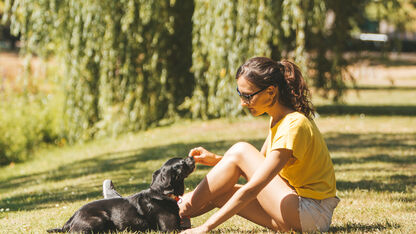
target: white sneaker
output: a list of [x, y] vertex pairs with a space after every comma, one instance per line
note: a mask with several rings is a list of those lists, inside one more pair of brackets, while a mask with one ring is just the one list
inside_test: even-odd
[[107, 179], [103, 181], [103, 195], [105, 199], [114, 198], [118, 198], [122, 197], [115, 189], [115, 188], [111, 180]]

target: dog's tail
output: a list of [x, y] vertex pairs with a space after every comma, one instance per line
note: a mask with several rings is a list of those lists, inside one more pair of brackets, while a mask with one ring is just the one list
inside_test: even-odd
[[62, 233], [66, 232], [62, 229], [64, 228], [55, 228], [51, 229], [48, 229], [47, 232], [50, 233]]

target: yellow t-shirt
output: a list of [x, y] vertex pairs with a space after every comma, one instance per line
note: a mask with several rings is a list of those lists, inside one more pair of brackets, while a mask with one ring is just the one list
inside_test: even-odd
[[281, 177], [287, 180], [290, 185], [294, 187], [298, 195], [319, 200], [336, 196], [336, 185], [334, 169], [327, 146], [319, 130], [312, 119], [310, 120], [302, 114], [298, 112], [294, 112], [287, 115], [276, 124], [269, 131], [269, 143], [267, 149], [266, 157], [274, 150], [283, 148], [293, 150], [293, 156], [279, 173]]

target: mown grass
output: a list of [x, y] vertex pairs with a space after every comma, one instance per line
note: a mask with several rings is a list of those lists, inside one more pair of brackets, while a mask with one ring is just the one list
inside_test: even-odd
[[326, 99], [317, 95], [313, 96], [313, 102], [316, 106], [318, 113], [325, 115], [331, 114], [346, 115], [360, 115], [360, 114], [377, 116], [384, 115], [416, 116], [416, 77], [415, 80], [415, 85], [406, 87], [384, 86], [361, 86], [356, 89], [349, 89], [344, 92], [344, 95], [339, 103], [333, 103], [330, 99]]
[[[124, 135], [117, 138], [97, 140], [86, 144], [72, 146], [52, 147], [35, 151], [28, 162], [12, 164], [0, 168], [0, 233], [45, 233], [46, 229], [60, 226], [81, 206], [90, 201], [101, 198], [101, 184], [103, 180], [109, 178], [113, 180], [121, 194], [126, 195], [134, 193], [148, 187], [152, 174], [164, 161], [173, 156], [185, 156], [191, 148], [200, 145], [220, 154], [224, 153], [230, 146], [238, 141], [247, 141], [260, 148], [266, 136], [268, 119], [264, 118], [241, 118], [229, 120], [193, 121], [183, 120], [172, 125], [153, 129], [144, 132]], [[389, 72], [394, 75], [395, 84], [390, 83], [390, 75], [386, 75], [382, 83], [377, 79], [357, 82], [361, 85], [359, 91], [348, 90], [342, 102], [335, 104], [316, 95], [313, 101], [321, 115], [316, 121], [327, 141], [335, 167], [337, 180], [338, 196], [342, 199], [334, 214], [331, 232], [344, 233], [380, 232], [387, 233], [414, 233], [416, 229], [416, 90], [416, 77], [404, 71], [399, 80], [396, 72]], [[249, 233], [268, 232], [268, 230], [235, 216], [213, 231], [220, 233]], [[186, 180], [186, 186], [188, 191], [194, 188], [210, 168], [199, 166], [197, 170]], [[202, 224], [213, 212], [191, 219], [194, 226]], [[336, 113], [340, 116], [327, 116]]]
[[[267, 132], [268, 119], [261, 117], [229, 120], [193, 121], [182, 121], [170, 126], [156, 128], [141, 133], [129, 134], [113, 139], [105, 139], [71, 147], [52, 148], [37, 151], [32, 161], [0, 168], [0, 233], [44, 233], [46, 229], [60, 226], [71, 216], [74, 211], [87, 202], [101, 198], [101, 184], [104, 179], [111, 178], [122, 195], [129, 195], [147, 187], [151, 179], [151, 173], [159, 167], [164, 161], [173, 156], [185, 156], [191, 148], [200, 145], [220, 154], [237, 141], [247, 141], [258, 147], [262, 144]], [[336, 171], [338, 195], [342, 200], [335, 212], [330, 232], [397, 232], [410, 233], [416, 231], [416, 119], [412, 117], [405, 117], [349, 115], [345, 116], [320, 117], [316, 121], [326, 139], [331, 152]], [[217, 228], [215, 232], [227, 233], [254, 232], [268, 232], [268, 230], [235, 216]], [[188, 191], [194, 188], [209, 169], [199, 165], [197, 170], [186, 180], [186, 187]], [[204, 222], [211, 213], [192, 219], [193, 226]]]

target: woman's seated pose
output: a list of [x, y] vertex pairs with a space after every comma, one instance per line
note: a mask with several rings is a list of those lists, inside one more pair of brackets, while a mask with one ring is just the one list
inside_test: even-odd
[[[336, 183], [333, 165], [325, 142], [319, 130], [313, 121], [314, 111], [309, 98], [309, 91], [300, 70], [294, 63], [287, 61], [277, 62], [265, 57], [256, 57], [250, 59], [238, 68], [236, 75], [237, 87], [237, 92], [241, 99], [241, 105], [247, 108], [253, 116], [259, 116], [265, 113], [270, 116], [269, 133], [260, 151], [250, 144], [244, 142], [236, 143], [222, 156], [210, 152], [202, 147], [195, 148], [190, 151], [189, 156], [194, 156], [195, 162], [213, 167], [205, 177], [193, 191], [184, 195], [179, 203], [180, 215], [185, 225], [191, 226], [189, 218], [198, 216], [216, 208], [220, 208], [203, 225], [190, 229], [185, 230], [184, 233], [202, 233], [210, 231], [234, 215], [237, 214], [255, 223], [276, 231], [327, 231], [330, 226], [333, 212], [339, 201], [336, 195]], [[119, 196], [112, 187], [111, 181], [106, 181], [104, 185], [104, 192], [108, 197]], [[240, 176], [246, 177], [247, 183], [243, 185], [237, 184]]]
[[[336, 195], [336, 183], [333, 165], [325, 142], [320, 132], [312, 119], [314, 115], [313, 110], [309, 97], [309, 91], [300, 70], [294, 63], [287, 61], [277, 62], [265, 57], [257, 57], [247, 60], [236, 72], [237, 92], [241, 99], [241, 105], [247, 108], [254, 117], [267, 113], [270, 117], [270, 123], [268, 135], [260, 151], [248, 143], [241, 142], [234, 145], [222, 156], [216, 155], [201, 147], [190, 150], [189, 156], [194, 156], [196, 162], [213, 167], [205, 177], [193, 191], [184, 195], [180, 204], [180, 214], [183, 219], [200, 215], [216, 207], [220, 208], [203, 225], [184, 231], [188, 233], [203, 233], [211, 230], [231, 217], [236, 214], [262, 226], [278, 231], [294, 230], [299, 231], [327, 231], [330, 227], [333, 212], [339, 201]], [[240, 175], [247, 179], [247, 183], [243, 185], [237, 184]]]

